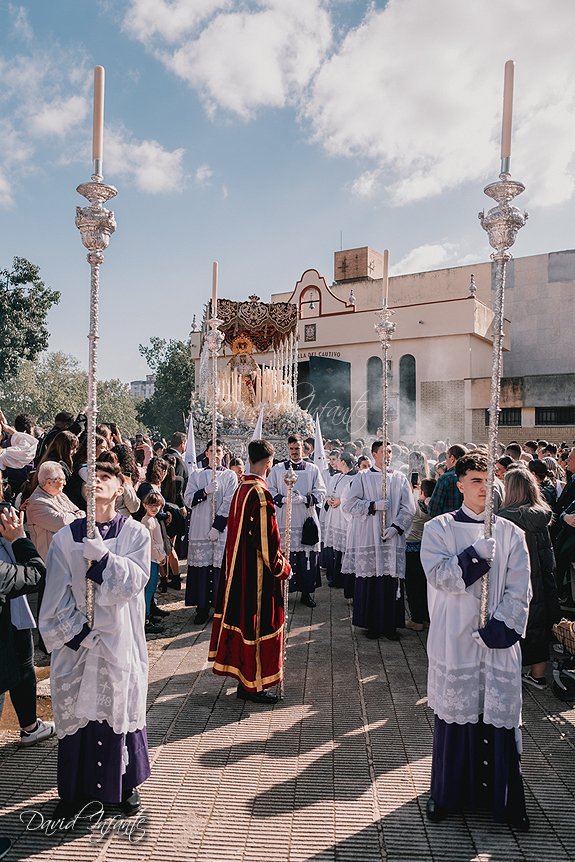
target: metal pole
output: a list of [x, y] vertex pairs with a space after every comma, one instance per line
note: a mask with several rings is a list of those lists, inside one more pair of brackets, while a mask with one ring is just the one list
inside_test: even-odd
[[[502, 367], [502, 353], [504, 314], [504, 296], [506, 263], [513, 257], [508, 250], [514, 243], [518, 231], [525, 223], [528, 213], [522, 213], [517, 207], [510, 205], [510, 201], [526, 189], [522, 183], [512, 180], [508, 173], [502, 172], [498, 181], [488, 185], [484, 190], [485, 194], [497, 201], [497, 205], [485, 213], [479, 213], [480, 224], [488, 234], [491, 247], [495, 249], [491, 257], [495, 264], [495, 287], [493, 301], [493, 342], [488, 441], [488, 467], [484, 530], [485, 538], [491, 538], [493, 523], [493, 500], [495, 473], [495, 466], [498, 456], [498, 424]], [[480, 603], [479, 628], [484, 628], [488, 620], [489, 598], [489, 571], [482, 577]], [[507, 158], [507, 169], [510, 162]]]
[[[286, 511], [285, 537], [284, 542], [284, 555], [289, 564], [290, 550], [291, 526], [291, 519], [293, 499], [293, 487], [297, 481], [297, 477], [290, 463], [284, 477], [284, 482], [287, 488]], [[288, 631], [289, 609], [289, 580], [287, 577], [283, 583], [284, 615], [284, 631], [282, 653], [282, 678], [280, 684], [280, 691], [279, 695], [280, 699], [284, 700], [285, 689], [284, 678]]]
[[[88, 380], [87, 439], [87, 474], [86, 491], [87, 513], [87, 538], [95, 538], [95, 508], [96, 438], [97, 404], [97, 354], [99, 311], [99, 269], [104, 259], [103, 251], [108, 247], [110, 237], [116, 228], [114, 213], [104, 208], [102, 204], [116, 195], [118, 191], [112, 186], [104, 184], [101, 174], [96, 172], [101, 170], [101, 163], [97, 162], [90, 182], [79, 185], [76, 190], [90, 202], [89, 206], [76, 208], [75, 224], [80, 231], [83, 244], [88, 250], [87, 259], [90, 265], [90, 308]], [[86, 583], [86, 614], [89, 626], [93, 627], [94, 609], [94, 582], [87, 578]]]

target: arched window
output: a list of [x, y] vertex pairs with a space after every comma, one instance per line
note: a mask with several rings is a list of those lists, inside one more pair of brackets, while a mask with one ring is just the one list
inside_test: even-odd
[[311, 285], [304, 289], [300, 295], [299, 306], [299, 315], [300, 319], [310, 318], [314, 318], [321, 315], [321, 294], [317, 287]]
[[407, 435], [414, 435], [416, 432], [416, 361], [413, 355], [407, 354], [401, 357], [399, 364], [399, 430], [400, 436]]
[[378, 429], [382, 424], [383, 396], [383, 362], [381, 357], [373, 356], [368, 359], [367, 364], [367, 433], [375, 435]]

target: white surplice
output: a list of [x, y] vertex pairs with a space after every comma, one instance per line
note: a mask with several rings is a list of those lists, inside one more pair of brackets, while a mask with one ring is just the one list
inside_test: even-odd
[[390, 509], [386, 516], [386, 526], [397, 525], [403, 532], [384, 542], [381, 537], [382, 527], [381, 512], [369, 515], [370, 502], [382, 499], [382, 472], [375, 467], [354, 476], [350, 486], [344, 493], [341, 506], [343, 513], [351, 516], [346, 549], [342, 563], [342, 574], [354, 574], [358, 577], [374, 577], [389, 576], [403, 579], [405, 575], [405, 538], [410, 529], [415, 513], [415, 505], [411, 488], [406, 478], [401, 472], [387, 469], [387, 495], [390, 502]]
[[[425, 523], [421, 548], [421, 560], [428, 582], [428, 603], [431, 622], [427, 642], [429, 662], [428, 677], [428, 703], [438, 717], [449, 723], [477, 723], [479, 716], [483, 715], [483, 721], [496, 727], [518, 728], [521, 718], [521, 654], [519, 641], [508, 648], [489, 649], [477, 634], [481, 587], [481, 578], [467, 588], [457, 556], [484, 535], [483, 521], [458, 522], [451, 513], [439, 516]], [[531, 595], [529, 558], [523, 531], [511, 522], [497, 517], [492, 528], [497, 550], [489, 571], [489, 618], [494, 617], [523, 637], [525, 632]], [[464, 509], [469, 516], [479, 517]]]
[[46, 561], [46, 588], [41, 604], [39, 627], [47, 649], [51, 654], [50, 672], [52, 700], [57, 736], [61, 738], [72, 734], [92, 721], [106, 721], [116, 734], [142, 729], [146, 723], [146, 709], [148, 658], [144, 631], [145, 613], [144, 589], [150, 573], [150, 538], [148, 530], [135, 520], [127, 519], [117, 537], [104, 540], [109, 556], [103, 572], [103, 583], [95, 585], [94, 626], [76, 651], [66, 645], [86, 625], [86, 579], [87, 563], [83, 555], [83, 542], [75, 542], [69, 525], [55, 533]]
[[[220, 532], [216, 541], [212, 542], [207, 537], [214, 520], [212, 513], [212, 494], [202, 501], [192, 506], [194, 496], [197, 492], [205, 489], [212, 481], [213, 476], [211, 467], [190, 473], [183, 501], [190, 511], [190, 521], [188, 545], [188, 565], [194, 567], [213, 566], [217, 568], [221, 567], [227, 536], [227, 526]], [[228, 518], [232, 498], [238, 485], [237, 474], [229, 469], [217, 469], [218, 489], [215, 494], [216, 500], [215, 515]]]
[[[320, 507], [325, 503], [326, 489], [319, 468], [311, 462], [302, 461], [303, 469], [295, 470], [296, 482], [292, 489], [303, 497], [313, 496], [316, 502], [309, 505], [294, 501], [292, 505], [290, 539], [290, 552], [319, 552], [320, 548], [321, 534], [316, 505]], [[284, 479], [287, 471], [285, 466], [286, 462], [281, 462], [272, 467], [267, 480], [268, 488], [275, 501], [277, 495], [285, 499], [282, 506], [276, 506], [276, 517], [283, 546], [285, 541], [286, 507], [287, 489]], [[320, 540], [314, 545], [303, 545], [301, 541], [303, 524], [309, 516], [317, 523]]]

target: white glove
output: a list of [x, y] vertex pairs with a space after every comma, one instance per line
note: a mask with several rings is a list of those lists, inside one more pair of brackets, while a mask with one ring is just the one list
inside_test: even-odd
[[293, 503], [300, 504], [307, 504], [307, 498], [304, 496], [299, 492], [294, 490], [293, 492], [293, 496], [292, 497]]
[[84, 538], [83, 541], [83, 555], [86, 560], [93, 561], [98, 561], [109, 552], [98, 530], [96, 531], [96, 535], [94, 539]]
[[393, 527], [389, 527], [382, 531], [382, 541], [386, 541], [398, 535], [397, 530]]
[[208, 540], [212, 542], [216, 542], [220, 536], [221, 535], [219, 531], [214, 527], [212, 527], [209, 531], [207, 535]]
[[213, 480], [203, 489], [208, 496], [217, 492], [219, 486], [217, 480]]
[[485, 560], [491, 560], [494, 558], [496, 547], [496, 542], [494, 538], [480, 538], [474, 542], [472, 546], [476, 552], [477, 556]]
[[390, 502], [388, 498], [375, 501], [374, 506], [376, 511], [383, 511], [387, 512], [390, 506]]

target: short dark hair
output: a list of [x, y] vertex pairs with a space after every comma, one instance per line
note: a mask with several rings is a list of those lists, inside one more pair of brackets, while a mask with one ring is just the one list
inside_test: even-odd
[[422, 479], [421, 482], [421, 490], [425, 498], [426, 497], [431, 497], [437, 483], [435, 479]]
[[516, 443], [510, 443], [506, 448], [506, 452], [516, 455], [516, 461], [521, 457], [522, 451], [521, 446]]
[[170, 444], [171, 447], [176, 448], [180, 445], [186, 441], [187, 437], [183, 432], [174, 432], [171, 437]]
[[273, 457], [275, 453], [275, 450], [272, 444], [263, 438], [258, 440], [252, 440], [248, 446], [248, 453], [250, 464], [253, 465]]
[[[215, 443], [215, 447], [221, 446], [223, 449], [223, 441], [218, 438], [216, 438]], [[214, 441], [213, 440], [209, 440], [206, 445], [206, 451], [205, 449], [206, 453], [208, 449], [213, 446]]]
[[66, 424], [70, 425], [74, 419], [73, 414], [67, 411], [60, 411], [55, 417], [54, 421], [56, 425], [62, 424]]
[[312, 437], [308, 437], [304, 439], [304, 442], [308, 444], [308, 445], [315, 446], [315, 439]]
[[529, 447], [531, 449], [536, 450], [537, 446], [537, 442], [532, 440], [529, 440], [531, 441], [527, 441], [524, 445], [524, 449], [525, 448]]
[[106, 462], [97, 460], [96, 465], [96, 472], [101, 472], [118, 479], [122, 485], [124, 482], [124, 477], [122, 473], [121, 469], [118, 463]]
[[383, 441], [379, 440], [376, 440], [372, 443], [371, 448], [371, 453], [374, 454], [379, 451], [379, 450], [383, 445]]
[[244, 466], [244, 462], [242, 458], [239, 456], [235, 456], [230, 459], [228, 467], [229, 466], [230, 468], [234, 466]]
[[466, 473], [472, 471], [483, 472], [487, 472], [488, 466], [488, 460], [487, 456], [479, 453], [472, 453], [470, 454], [465, 454], [458, 459], [455, 468], [456, 477], [460, 478], [463, 477]]
[[508, 456], [501, 456], [497, 461], [498, 464], [502, 465], [506, 469], [513, 463], [513, 459], [512, 459]]
[[14, 423], [14, 427], [17, 432], [25, 432], [31, 434], [35, 424], [33, 419], [30, 415], [24, 414], [20, 414], [15, 417]]
[[545, 451], [549, 453], [551, 456], [555, 456], [557, 453], [557, 447], [556, 445], [552, 443], [548, 443], [548, 444], [545, 449]]
[[287, 441], [288, 445], [294, 443], [303, 443], [303, 441], [301, 435], [297, 434], [293, 434], [288, 437]]
[[447, 449], [447, 454], [453, 458], [458, 459], [462, 457], [467, 454], [467, 447], [462, 444], [454, 444]]
[[357, 460], [351, 453], [347, 452], [343, 452], [340, 456], [340, 460], [344, 462], [349, 469], [354, 469], [357, 465]]

